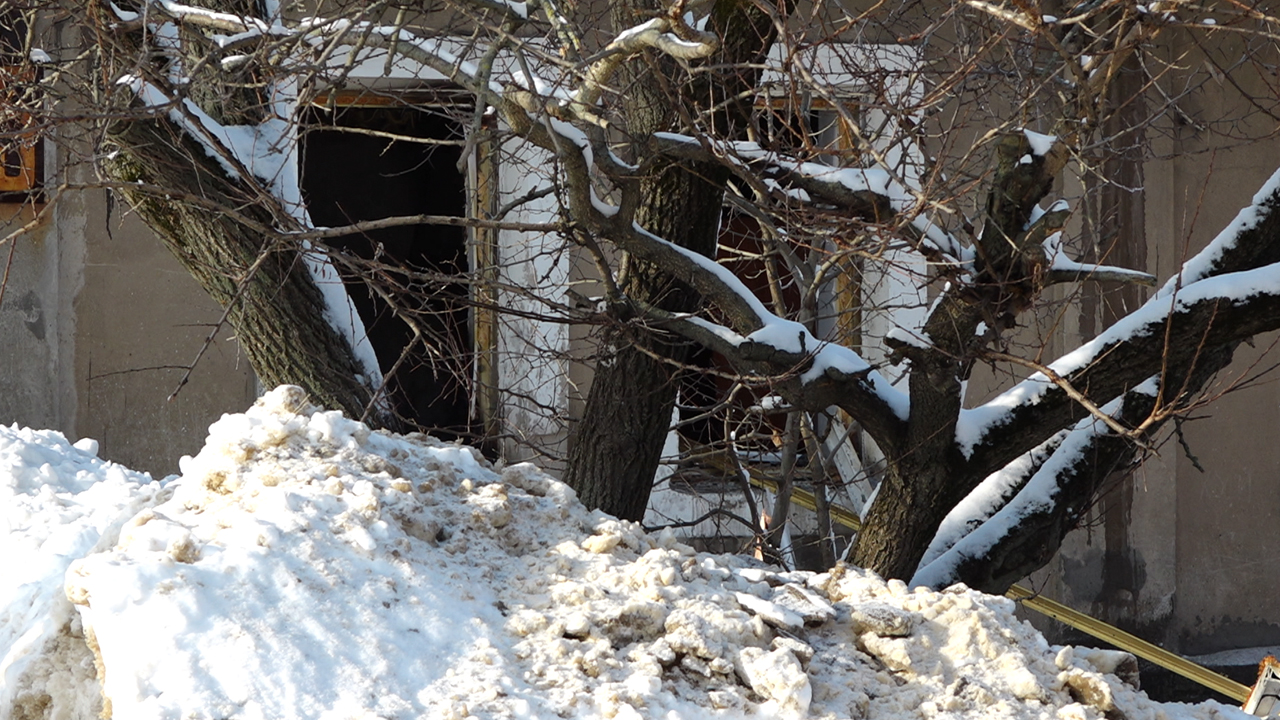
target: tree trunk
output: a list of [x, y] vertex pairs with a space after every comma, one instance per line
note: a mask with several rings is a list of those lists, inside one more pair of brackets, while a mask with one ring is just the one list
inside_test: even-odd
[[[674, 407], [678, 374], [672, 362], [683, 362], [689, 351], [688, 342], [647, 336], [633, 339], [621, 331], [610, 331], [570, 450], [565, 482], [575, 489], [584, 503], [625, 519], [639, 520], [643, 517]], [[707, 181], [706, 177], [723, 177], [721, 168], [705, 167], [699, 172], [668, 163], [643, 187], [644, 202], [636, 220], [653, 233], [707, 256], [714, 256], [723, 184]], [[627, 296], [676, 312], [691, 312], [699, 301], [689, 288], [670, 279], [670, 275], [648, 264], [632, 260], [628, 268]]]
[[[300, 385], [317, 404], [363, 418], [372, 398], [371, 386], [358, 380], [363, 372], [349, 343], [327, 322], [324, 300], [295, 244], [262, 231], [288, 222], [287, 214], [264, 185], [231, 176], [206, 150], [169, 119], [148, 112], [110, 122], [105, 136], [117, 152], [101, 166], [108, 178], [126, 184], [120, 192], [209, 295], [227, 310], [227, 320], [262, 385], [269, 387], [284, 383]], [[181, 30], [187, 65], [197, 72], [182, 89], [207, 113], [222, 124], [255, 124], [265, 119], [268, 109], [257, 83], [221, 70], [218, 63], [203, 62], [210, 41], [197, 31]], [[146, 66], [150, 48], [135, 35], [110, 36], [104, 65], [116, 67], [107, 74], [115, 78], [127, 71], [146, 77], [165, 77], [163, 70], [150, 75], [137, 69]], [[205, 0], [204, 7], [240, 14], [253, 12], [253, 3], [247, 0]], [[375, 425], [386, 426], [395, 423], [388, 413], [365, 418]], [[114, 88], [122, 103], [137, 104], [130, 92]], [[107, 27], [115, 16], [97, 5]], [[230, 208], [246, 222], [216, 208]], [[181, 97], [172, 87], [169, 95]]]
[[[687, 344], [648, 337], [637, 340], [614, 330], [605, 339], [605, 352], [597, 367], [584, 412], [571, 439], [565, 482], [575, 489], [584, 503], [625, 519], [640, 520], [644, 515], [676, 398], [676, 374], [673, 363], [657, 359], [654, 355], [679, 363], [688, 355]], [[721, 165], [701, 163], [678, 164], [662, 159], [652, 166], [642, 186], [636, 221], [647, 230], [678, 245], [714, 258], [727, 170]], [[680, 114], [672, 106], [682, 102], [694, 117], [699, 114], [698, 106], [713, 108], [725, 98], [735, 98], [735, 89], [754, 87], [756, 71], [733, 67], [734, 75], [684, 86], [676, 73], [684, 71], [670, 59], [646, 56], [647, 63], [633, 61], [622, 72], [627, 129], [633, 138], [646, 138], [653, 132], [678, 128]], [[742, 0], [719, 0], [712, 14], [712, 27], [723, 42], [715, 61], [725, 68], [758, 61], [772, 42], [773, 27], [766, 15]], [[689, 288], [670, 280], [670, 275], [643, 262], [629, 262], [624, 289], [629, 297], [674, 312], [690, 312], [700, 301]], [[640, 0], [614, 4], [614, 27], [618, 32], [647, 20], [657, 5]], [[748, 120], [751, 105], [733, 101], [715, 115], [729, 137]], [[631, 343], [644, 342], [644, 350]]]
[[[954, 441], [956, 422], [960, 410], [962, 363], [942, 353], [912, 360], [912, 372], [909, 380], [912, 404], [906, 439], [901, 448], [890, 452], [885, 476], [855, 542], [851, 558], [853, 564], [873, 570], [887, 578], [910, 578], [928, 547], [939, 525], [962, 495], [957, 493], [956, 471], [963, 463]], [[931, 325], [939, 337], [944, 337], [942, 332]]]
[[950, 509], [946, 487], [947, 480], [940, 464], [923, 463], [910, 469], [891, 464], [881, 482], [881, 486], [867, 516], [863, 518], [863, 529], [858, 535], [850, 561], [855, 565], [873, 570], [886, 578], [908, 579], [913, 575], [939, 524]]
[[[360, 419], [372, 397], [370, 389], [355, 379], [363, 373], [346, 339], [325, 320], [325, 301], [293, 244], [277, 244], [225, 214], [177, 200], [164, 199], [145, 192], [125, 190], [121, 193], [185, 268], [220, 305], [231, 308], [226, 319], [262, 385], [269, 388], [284, 383], [302, 386], [316, 403]], [[246, 204], [234, 184], [222, 174], [193, 142], [181, 137], [181, 131], [162, 121], [125, 121], [113, 127], [109, 137], [120, 146], [119, 154], [106, 166], [113, 179], [129, 183], [137, 182], [172, 189], [175, 194], [199, 195], [226, 207], [240, 207], [240, 213], [270, 227], [273, 218], [259, 206]], [[390, 418], [379, 415], [366, 418], [374, 425], [386, 425]]]

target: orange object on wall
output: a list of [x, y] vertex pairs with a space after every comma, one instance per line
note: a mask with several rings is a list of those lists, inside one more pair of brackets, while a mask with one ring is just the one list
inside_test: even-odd
[[40, 142], [35, 132], [28, 129], [32, 121], [31, 115], [18, 110], [18, 88], [34, 79], [34, 74], [30, 69], [24, 70], [12, 67], [0, 67], [0, 193], [31, 192], [41, 185], [38, 171]]
[[0, 172], [0, 192], [18, 192], [31, 190], [37, 188], [36, 159], [36, 148], [34, 142], [25, 142], [21, 138], [5, 142], [2, 159], [2, 172]]

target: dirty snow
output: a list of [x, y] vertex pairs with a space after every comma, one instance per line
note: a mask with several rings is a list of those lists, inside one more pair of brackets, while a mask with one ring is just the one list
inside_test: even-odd
[[[1013, 615], [1013, 602], [957, 587], [941, 593], [917, 590], [848, 566], [823, 574], [776, 571], [748, 558], [697, 553], [668, 533], [656, 536], [578, 504], [571, 489], [527, 464], [493, 468], [472, 450], [419, 435], [391, 436], [309, 405], [299, 389], [282, 386], [246, 412], [214, 423], [206, 447], [164, 486], [93, 458], [91, 446], [72, 447], [56, 434], [14, 430], [0, 436], [0, 485], [21, 502], [6, 504], [3, 543], [37, 549], [25, 582], [7, 577], [0, 637], [14, 638], [65, 618], [48, 600], [27, 612], [31, 596], [68, 597], [76, 608], [61, 642], [33, 646], [44, 673], [4, 673], [0, 717], [90, 717], [94, 658], [101, 664], [106, 710], [121, 718], [848, 718], [1248, 718], [1224, 705], [1159, 705], [1097, 668], [1098, 654], [1053, 647]], [[26, 711], [12, 704], [27, 696]]]
[[[119, 528], [140, 509], [154, 503], [161, 487], [148, 476], [96, 458], [97, 442], [85, 439], [72, 445], [59, 432], [0, 426], [0, 553], [4, 571], [0, 573], [0, 718], [23, 714], [14, 709], [45, 705], [51, 711], [70, 712], [75, 717], [92, 717], [96, 694], [92, 658], [81, 640], [78, 655], [68, 651], [69, 640], [78, 633], [79, 622], [63, 591], [63, 576], [72, 561], [114, 544]], [[47, 694], [58, 698], [52, 706], [40, 699]]]

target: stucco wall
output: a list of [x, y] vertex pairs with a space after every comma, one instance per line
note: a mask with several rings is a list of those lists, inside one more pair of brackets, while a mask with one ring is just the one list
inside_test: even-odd
[[[100, 456], [158, 475], [176, 472], [179, 456], [194, 453], [202, 446], [208, 425], [225, 412], [243, 411], [256, 397], [255, 380], [228, 327], [220, 332], [191, 375], [191, 379], [173, 401], [166, 400], [177, 387], [185, 367], [193, 361], [221, 312], [142, 224], [119, 205], [109, 205], [104, 189], [63, 194], [37, 229], [15, 239], [9, 277], [0, 306], [0, 422], [61, 430], [72, 439], [91, 437], [100, 441]], [[35, 217], [36, 206], [0, 204], [0, 237]], [[0, 247], [0, 263], [8, 260], [9, 246]]]
[[[70, 226], [65, 233], [55, 230], [53, 219], [47, 219], [16, 243], [0, 245], [0, 267], [7, 268], [0, 300], [0, 423], [71, 431], [74, 424], [74, 392], [69, 387], [69, 358], [65, 356], [66, 338], [74, 331], [74, 320], [66, 311], [78, 280], [73, 265], [83, 238]], [[0, 237], [36, 219], [36, 207], [4, 202], [0, 207]], [[71, 273], [62, 274], [60, 260], [66, 254]]]
[[[1050, 566], [1028, 581], [1047, 594], [1184, 654], [1203, 654], [1231, 648], [1280, 645], [1280, 599], [1274, 591], [1280, 556], [1266, 538], [1280, 512], [1280, 445], [1273, 436], [1280, 423], [1280, 389], [1271, 373], [1247, 386], [1236, 386], [1241, 377], [1252, 377], [1276, 362], [1274, 334], [1240, 347], [1233, 365], [1206, 391], [1211, 403], [1193, 413], [1195, 420], [1183, 424], [1184, 448], [1176, 436], [1167, 437], [1154, 456], [1128, 480], [1103, 497], [1081, 529], [1074, 532]], [[1266, 80], [1246, 71], [1232, 77], [1240, 87], [1206, 77], [1205, 57], [1187, 43], [1167, 46], [1167, 59], [1189, 73], [1177, 78], [1178, 87], [1195, 87], [1147, 131], [1151, 152], [1142, 165], [1135, 202], [1141, 203], [1139, 244], [1148, 269], [1164, 281], [1226, 225], [1280, 165], [1280, 143], [1268, 138], [1277, 122], [1250, 105], [1239, 90], [1267, 96]], [[1225, 57], [1241, 56], [1226, 43]], [[1228, 125], [1213, 126], [1221, 117], [1234, 120]]]
[[221, 329], [191, 374], [190, 380], [172, 400], [168, 400], [222, 313], [147, 228], [120, 203], [108, 207], [105, 192], [89, 192], [82, 199], [89, 220], [82, 286], [75, 299], [75, 384], [77, 395], [76, 433], [99, 439], [101, 456], [160, 475], [177, 471], [177, 458], [200, 450], [209, 424], [225, 412], [242, 412], [255, 398], [255, 378], [229, 326]]

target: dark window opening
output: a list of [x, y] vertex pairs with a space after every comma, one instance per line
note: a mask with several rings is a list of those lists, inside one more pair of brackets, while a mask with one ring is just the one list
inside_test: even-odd
[[[329, 245], [345, 254], [360, 268], [339, 267], [386, 378], [385, 396], [395, 413], [411, 425], [447, 438], [468, 437], [473, 429], [470, 389], [475, 353], [469, 325], [467, 285], [450, 280], [468, 272], [467, 235], [463, 227], [417, 224], [369, 231], [328, 240]], [[311, 110], [301, 144], [301, 189], [314, 225], [333, 227], [396, 216], [421, 215], [465, 216], [467, 181], [458, 167], [461, 151], [462, 126], [441, 111], [402, 107], [346, 107], [335, 111]], [[388, 134], [448, 143], [426, 143], [388, 138]]]
[[857, 145], [845, 120], [858, 112], [854, 102], [842, 103], [843, 113], [824, 101], [813, 99], [800, 108], [794, 103], [779, 100], [762, 102], [757, 105], [750, 137], [766, 149], [787, 154], [800, 160], [833, 165], [858, 165], [859, 153], [853, 150]]
[[[772, 392], [767, 386], [740, 388], [732, 395], [734, 370], [725, 358], [704, 348], [693, 352], [686, 364], [705, 371], [684, 373], [680, 387], [679, 432], [688, 450], [730, 443], [726, 430], [733, 434], [732, 442], [745, 459], [769, 457], [782, 441], [786, 419], [786, 412], [759, 413], [748, 410]], [[809, 162], [828, 164], [851, 163], [856, 159], [853, 138], [840, 112], [824, 101], [788, 102], [783, 98], [761, 98], [753, 118], [752, 139], [764, 147]], [[776, 250], [771, 250], [756, 220], [747, 214], [727, 206], [722, 215], [717, 255], [719, 261], [769, 307], [774, 310], [769, 272], [775, 274], [784, 309], [792, 313], [799, 309], [803, 291]], [[792, 251], [802, 258], [827, 251], [810, 245], [803, 237], [791, 240]], [[742, 185], [729, 189], [750, 198], [752, 188]], [[857, 108], [851, 103], [844, 105], [845, 114], [852, 114]]]
[[[767, 456], [777, 449], [783, 435], [786, 412], [758, 413], [748, 410], [773, 392], [767, 386], [737, 387], [734, 367], [721, 354], [699, 347], [692, 352], [685, 363], [704, 372], [686, 372], [681, 377], [678, 430], [688, 449], [700, 452], [702, 448], [723, 445], [730, 441], [725, 430], [733, 435], [732, 442], [744, 459]], [[775, 251], [770, 252], [756, 220], [736, 210], [725, 209], [722, 216], [717, 255], [719, 262], [746, 285], [757, 298], [773, 310], [770, 271], [776, 273], [784, 307], [793, 310], [800, 305], [802, 289]], [[803, 255], [808, 249], [795, 246], [796, 251]]]

